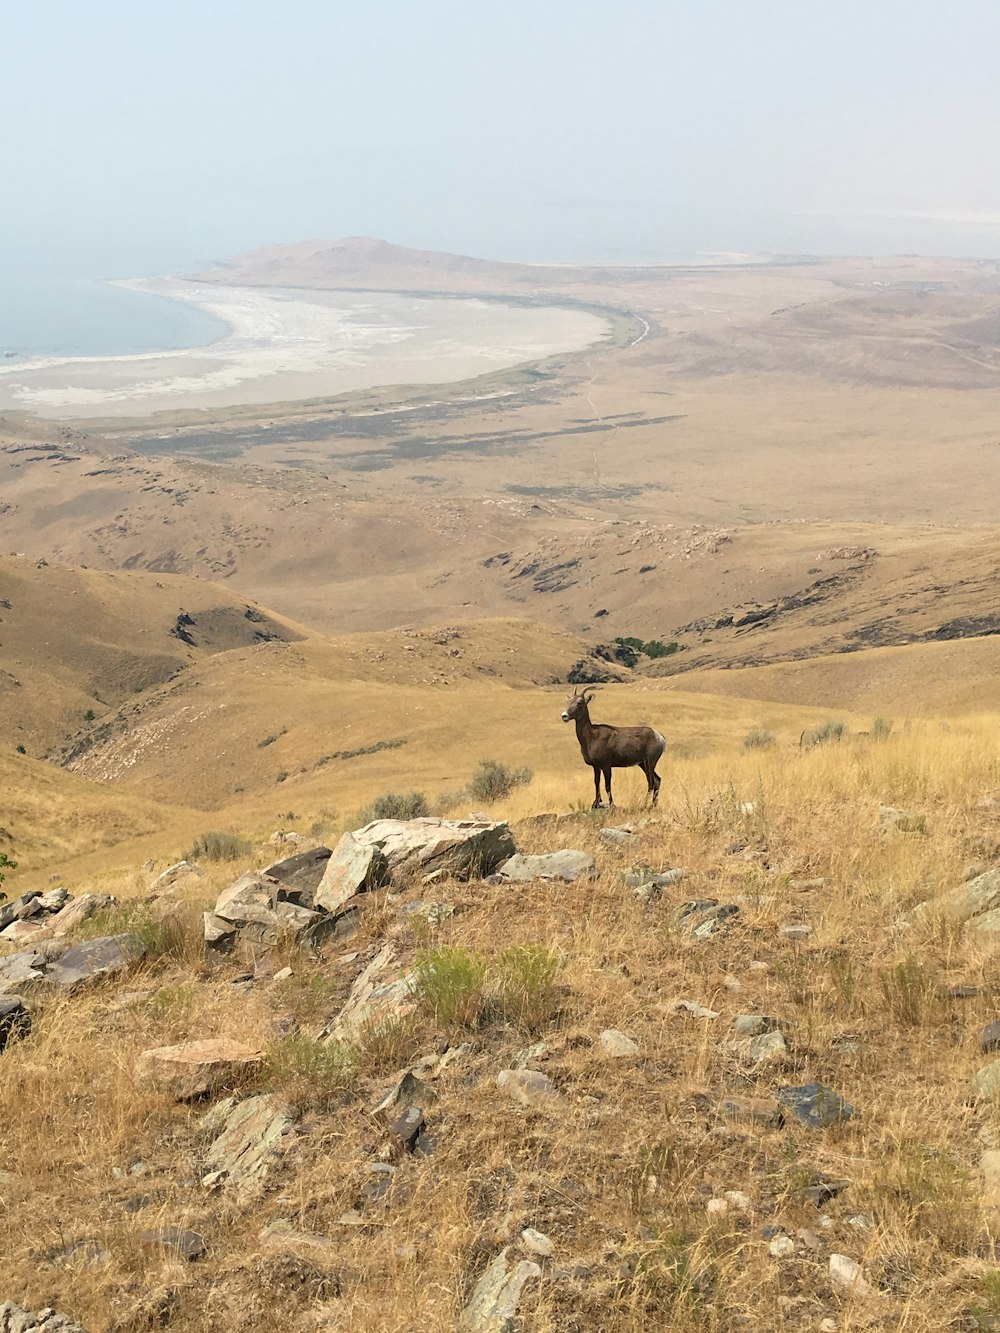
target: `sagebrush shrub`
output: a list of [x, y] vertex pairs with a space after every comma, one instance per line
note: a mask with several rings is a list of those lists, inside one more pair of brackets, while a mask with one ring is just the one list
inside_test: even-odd
[[425, 794], [417, 791], [402, 793], [389, 791], [382, 794], [361, 810], [356, 817], [359, 825], [367, 824], [377, 820], [386, 819], [408, 820], [425, 816], [430, 812]]
[[515, 787], [525, 785], [531, 782], [533, 775], [530, 769], [513, 770], [493, 759], [485, 758], [479, 761], [478, 767], [470, 783], [469, 796], [488, 804], [507, 797]]
[[191, 848], [185, 854], [185, 859], [192, 861], [212, 861], [216, 862], [236, 860], [249, 855], [252, 849], [250, 841], [231, 833], [212, 831], [198, 836]]

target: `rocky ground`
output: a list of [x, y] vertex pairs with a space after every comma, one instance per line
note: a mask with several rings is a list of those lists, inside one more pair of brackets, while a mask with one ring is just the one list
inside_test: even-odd
[[148, 869], [140, 898], [111, 902], [81, 887], [13, 898], [3, 909], [3, 1193], [7, 1222], [5, 1329], [58, 1328], [53, 1311], [88, 1330], [259, 1329], [279, 1318], [288, 1329], [988, 1329], [1000, 1320], [994, 1241], [1000, 1210], [996, 932], [1000, 925], [1000, 766], [984, 732], [927, 730], [760, 757], [756, 779], [703, 785], [655, 814], [588, 813], [374, 823], [324, 847], [301, 840], [230, 863]]

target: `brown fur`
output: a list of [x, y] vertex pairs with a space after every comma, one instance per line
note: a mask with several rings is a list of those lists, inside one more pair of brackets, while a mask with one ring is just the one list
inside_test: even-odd
[[603, 773], [609, 807], [614, 805], [611, 788], [611, 772], [613, 768], [639, 766], [646, 776], [651, 804], [656, 806], [661, 780], [655, 770], [665, 748], [665, 739], [656, 730], [648, 726], [618, 727], [605, 724], [595, 724], [590, 720], [589, 705], [594, 693], [585, 691], [569, 695], [563, 721], [575, 721], [577, 736], [585, 762], [594, 769], [595, 797], [593, 808], [601, 808], [601, 778]]

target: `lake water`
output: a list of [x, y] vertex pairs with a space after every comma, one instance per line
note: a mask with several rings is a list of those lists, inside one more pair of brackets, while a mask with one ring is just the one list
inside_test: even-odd
[[0, 353], [15, 351], [18, 359], [60, 356], [104, 356], [164, 351], [209, 345], [227, 334], [226, 325], [201, 309], [159, 296], [123, 289], [101, 280], [82, 278], [61, 278], [11, 273], [0, 270]]

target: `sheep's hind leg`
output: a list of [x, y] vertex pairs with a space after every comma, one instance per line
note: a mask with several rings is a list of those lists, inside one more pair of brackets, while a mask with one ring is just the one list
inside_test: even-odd
[[595, 783], [595, 798], [592, 808], [597, 809], [602, 808], [601, 793], [601, 769], [595, 764], [593, 768]]
[[609, 808], [614, 806], [611, 787], [612, 771], [610, 767], [604, 769], [604, 779], [607, 792], [608, 802]]

